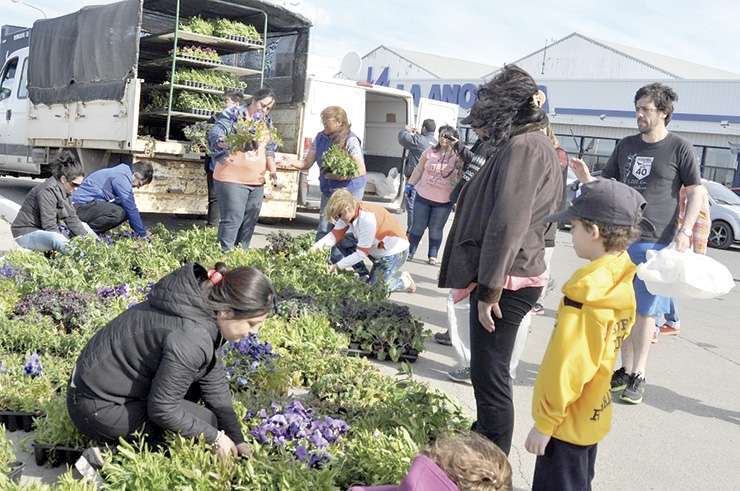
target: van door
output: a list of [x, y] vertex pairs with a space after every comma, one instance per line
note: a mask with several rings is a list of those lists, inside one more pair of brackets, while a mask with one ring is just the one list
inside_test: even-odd
[[437, 130], [435, 136], [438, 136], [438, 130], [441, 126], [448, 125], [457, 129], [460, 107], [456, 104], [425, 98], [420, 98], [417, 114], [416, 128], [421, 128], [422, 124], [425, 119], [432, 119], [435, 121]]
[[28, 65], [27, 50], [23, 56], [11, 56], [4, 65], [0, 77], [0, 165], [4, 170], [37, 173], [39, 168], [30, 162], [30, 147], [27, 140], [28, 102], [27, 77]]

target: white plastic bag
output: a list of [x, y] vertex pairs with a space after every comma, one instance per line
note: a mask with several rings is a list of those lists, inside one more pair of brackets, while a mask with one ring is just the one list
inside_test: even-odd
[[637, 276], [645, 282], [647, 288], [652, 294], [673, 297], [681, 297], [697, 299], [711, 299], [728, 293], [734, 286], [733, 276], [725, 266], [710, 257], [689, 251], [681, 252], [676, 251], [672, 245], [659, 251], [646, 251], [647, 261], [637, 266]]
[[387, 176], [378, 172], [367, 172], [367, 182], [374, 187], [375, 193], [380, 197], [386, 199], [392, 199], [396, 197], [400, 186], [400, 174], [397, 168], [393, 167], [389, 172]]

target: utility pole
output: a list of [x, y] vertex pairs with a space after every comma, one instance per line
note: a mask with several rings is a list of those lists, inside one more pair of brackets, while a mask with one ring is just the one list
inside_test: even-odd
[[548, 39], [546, 38], [544, 47], [543, 54], [541, 69], [541, 75], [544, 75], [545, 71], [546, 59], [548, 44]]

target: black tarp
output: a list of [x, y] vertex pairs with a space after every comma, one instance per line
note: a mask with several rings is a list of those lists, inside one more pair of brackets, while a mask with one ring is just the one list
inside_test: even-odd
[[29, 85], [29, 97], [34, 104], [47, 104], [99, 100], [123, 100], [127, 80], [135, 75], [138, 56], [138, 36], [141, 19], [141, 0], [126, 0], [108, 5], [86, 7], [75, 13], [53, 19], [36, 21], [33, 26], [30, 46]]

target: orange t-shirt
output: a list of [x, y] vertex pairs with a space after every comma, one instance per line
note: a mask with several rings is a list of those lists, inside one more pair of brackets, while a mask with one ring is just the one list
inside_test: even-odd
[[261, 144], [258, 149], [245, 152], [235, 152], [227, 156], [224, 160], [217, 162], [214, 171], [213, 177], [216, 181], [240, 184], [252, 186], [261, 186], [265, 184], [265, 180], [264, 175], [267, 169], [266, 146]]

